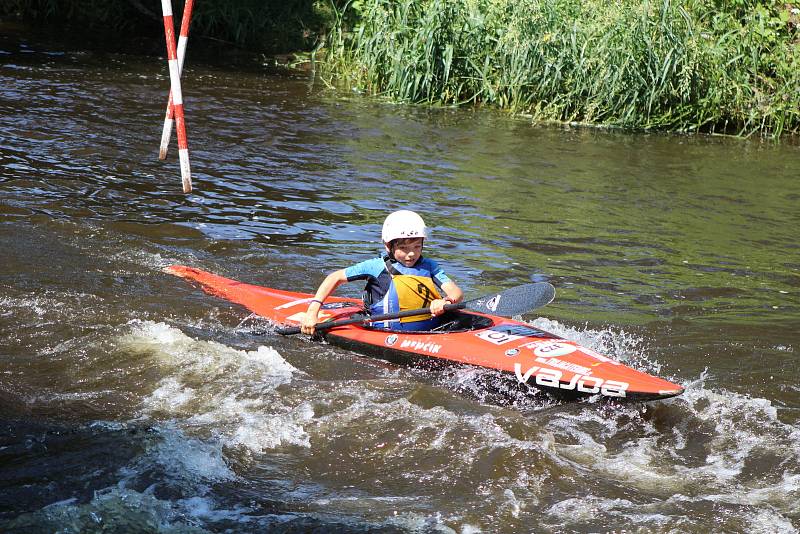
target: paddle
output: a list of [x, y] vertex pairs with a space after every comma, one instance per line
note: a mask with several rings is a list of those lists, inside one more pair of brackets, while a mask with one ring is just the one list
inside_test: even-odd
[[[546, 282], [526, 284], [505, 290], [499, 293], [480, 297], [458, 303], [445, 305], [444, 310], [449, 311], [463, 309], [467, 309], [481, 313], [505, 316], [511, 316], [523, 314], [550, 303], [554, 299], [555, 293], [554, 287]], [[371, 323], [421, 315], [430, 314], [430, 308], [422, 308], [391, 313], [318, 323], [315, 327], [316, 332], [346, 325]], [[300, 333], [300, 327], [277, 328], [277, 333], [283, 335], [291, 335]]]

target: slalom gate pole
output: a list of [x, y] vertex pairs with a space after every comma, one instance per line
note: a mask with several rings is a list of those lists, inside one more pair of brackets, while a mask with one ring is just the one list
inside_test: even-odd
[[[191, 19], [194, 0], [186, 0], [184, 7], [180, 32], [177, 44], [177, 52], [179, 76], [182, 76], [183, 65], [188, 41], [188, 36]], [[172, 90], [170, 90], [160, 145], [159, 156], [159, 160], [165, 160], [167, 156], [168, 148], [172, 132], [174, 114]]]
[[184, 111], [180, 80], [180, 76], [176, 48], [171, 0], [161, 0], [164, 22], [167, 51], [175, 124], [177, 135], [181, 173], [184, 194], [191, 192], [192, 188], [187, 139], [185, 125]]

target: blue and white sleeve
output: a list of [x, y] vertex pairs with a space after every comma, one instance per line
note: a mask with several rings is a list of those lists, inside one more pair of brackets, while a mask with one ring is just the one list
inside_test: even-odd
[[451, 280], [444, 271], [438, 264], [438, 263], [430, 259], [430, 270], [432, 274], [432, 278], [435, 280], [439, 287], [448, 282], [451, 282]]
[[359, 280], [367, 280], [371, 278], [377, 278], [385, 268], [385, 264], [381, 258], [373, 258], [351, 266], [345, 269], [345, 275], [348, 281]]

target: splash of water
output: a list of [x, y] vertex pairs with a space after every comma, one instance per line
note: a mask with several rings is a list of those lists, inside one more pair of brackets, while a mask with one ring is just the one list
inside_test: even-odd
[[123, 350], [130, 350], [147, 354], [163, 375], [153, 390], [142, 399], [142, 417], [173, 421], [180, 426], [208, 436], [216, 436], [224, 446], [243, 447], [255, 453], [283, 445], [309, 446], [309, 436], [303, 427], [313, 419], [314, 413], [308, 402], [290, 407], [277, 390], [279, 386], [290, 383], [294, 376], [301, 373], [272, 348], [262, 346], [253, 351], [239, 350], [214, 341], [205, 341], [191, 338], [178, 329], [163, 323], [134, 321], [130, 332], [119, 341]]

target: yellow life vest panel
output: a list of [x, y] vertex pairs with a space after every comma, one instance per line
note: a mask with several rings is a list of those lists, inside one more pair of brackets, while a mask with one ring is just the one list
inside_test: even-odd
[[[399, 274], [395, 274], [390, 272], [392, 275], [393, 284], [397, 294], [399, 309], [403, 311], [429, 307], [432, 301], [441, 298], [439, 291], [432, 278], [426, 276]], [[417, 315], [419, 316], [404, 317], [399, 320], [403, 323], [421, 321], [431, 318], [430, 314]]]

